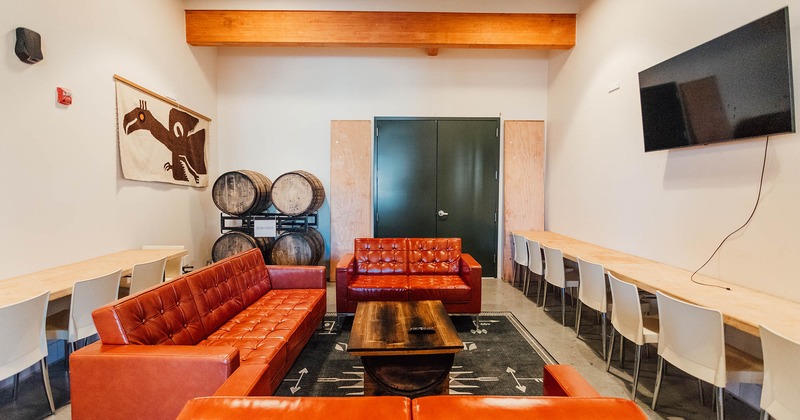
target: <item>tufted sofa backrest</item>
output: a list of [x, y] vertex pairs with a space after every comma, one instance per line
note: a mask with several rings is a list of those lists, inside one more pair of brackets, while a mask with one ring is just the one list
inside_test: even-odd
[[100, 337], [104, 344], [136, 344], [153, 345], [160, 344], [195, 345], [217, 329], [226, 321], [271, 289], [271, 285], [261, 252], [257, 249], [252, 249], [197, 270], [170, 282], [162, 284], [138, 294], [121, 299], [95, 310], [92, 315]]
[[461, 238], [356, 238], [355, 243], [355, 273], [360, 274], [458, 274], [460, 269], [461, 249]]
[[409, 252], [408, 263], [409, 269], [408, 274], [459, 274], [461, 254], [461, 238], [408, 238], [409, 246]]
[[204, 270], [199, 270], [189, 273], [186, 278], [201, 320], [207, 335], [212, 333], [254, 301], [271, 289], [268, 273], [261, 252], [257, 249], [252, 249], [243, 253], [232, 256], [208, 267]]
[[407, 239], [403, 238], [357, 238], [355, 241], [355, 271], [359, 274], [407, 274], [407, 260], [408, 256]]

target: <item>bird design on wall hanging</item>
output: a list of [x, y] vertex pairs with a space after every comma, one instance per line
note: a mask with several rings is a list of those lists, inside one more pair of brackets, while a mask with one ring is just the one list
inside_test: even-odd
[[208, 186], [206, 156], [206, 149], [209, 120], [198, 118], [183, 107], [179, 107], [171, 101], [143, 89], [115, 76], [117, 80], [117, 102], [118, 136], [123, 176], [127, 179], [164, 182], [201, 187]]
[[190, 177], [196, 183], [200, 182], [200, 175], [207, 175], [204, 150], [206, 133], [204, 129], [188, 134], [196, 127], [199, 120], [187, 113], [172, 107], [169, 112], [169, 129], [160, 123], [147, 108], [147, 101], [141, 100], [140, 106], [125, 114], [123, 121], [123, 125], [126, 135], [138, 130], [148, 130], [154, 138], [165, 146], [171, 153], [173, 159], [163, 164], [164, 171], [172, 171], [173, 178], [178, 181], [190, 181]]

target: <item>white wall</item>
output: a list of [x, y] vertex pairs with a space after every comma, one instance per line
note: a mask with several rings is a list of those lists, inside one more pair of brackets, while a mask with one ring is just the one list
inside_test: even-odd
[[[786, 1], [722, 1], [661, 0], [642, 2], [605, 0], [580, 3], [577, 45], [571, 52], [552, 52], [549, 78], [546, 187], [546, 225], [549, 230], [691, 270], [698, 268], [708, 258], [721, 240], [746, 220], [755, 202], [764, 150], [765, 139], [691, 149], [644, 154], [638, 91], [637, 72], [785, 6]], [[732, 237], [702, 273], [800, 302], [800, 283], [788, 264], [800, 256], [800, 135], [794, 134], [771, 137], [761, 204], [747, 229]], [[800, 1], [789, 1], [795, 57], [800, 57], [799, 44]], [[798, 61], [794, 59], [795, 83], [800, 79]], [[621, 88], [609, 94], [608, 87], [619, 81]]]
[[[218, 95], [220, 151], [220, 171], [247, 169], [259, 171], [273, 180], [287, 171], [302, 169], [317, 175], [328, 191], [330, 174], [330, 120], [371, 119], [377, 116], [426, 116], [491, 117], [500, 116], [504, 119], [546, 119], [547, 53], [534, 51], [471, 51], [442, 49], [438, 57], [428, 57], [422, 49], [262, 49], [220, 48], [218, 60]], [[326, 259], [329, 254], [330, 211], [327, 200], [320, 211], [320, 230], [326, 241]]]
[[[0, 128], [0, 178], [4, 181], [0, 207], [0, 279], [147, 244], [186, 244], [195, 265], [206, 261], [216, 227], [209, 223], [212, 205], [209, 191], [180, 186], [122, 180], [119, 168], [113, 74], [117, 74], [160, 93], [177, 98], [179, 102], [211, 117], [216, 118], [216, 50], [212, 48], [191, 48], [185, 42], [183, 5], [178, 1], [144, 0], [124, 5], [98, 0], [55, 1], [31, 0], [4, 3], [0, 19], [3, 47], [0, 63]], [[22, 64], [14, 54], [15, 27], [28, 27], [43, 35], [44, 60], [34, 65]], [[71, 88], [75, 102], [69, 108], [55, 104], [56, 86]], [[210, 176], [217, 175], [215, 121], [211, 131]]]

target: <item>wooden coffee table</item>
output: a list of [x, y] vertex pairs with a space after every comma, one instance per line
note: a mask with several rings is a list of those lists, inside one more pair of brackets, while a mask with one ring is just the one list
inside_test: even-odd
[[[447, 394], [449, 390], [449, 375], [455, 354], [463, 349], [463, 345], [441, 301], [389, 302], [374, 301], [359, 303], [355, 315], [347, 352], [361, 357], [365, 369], [364, 384], [364, 395], [399, 395], [413, 398], [426, 395]], [[433, 333], [413, 334], [409, 330], [413, 327], [432, 327]]]

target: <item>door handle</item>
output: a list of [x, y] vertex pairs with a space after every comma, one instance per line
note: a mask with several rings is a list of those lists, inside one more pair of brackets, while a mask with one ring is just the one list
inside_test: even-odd
[[437, 214], [440, 217], [445, 217], [449, 215], [449, 213], [442, 211], [444, 210], [439, 210]]

